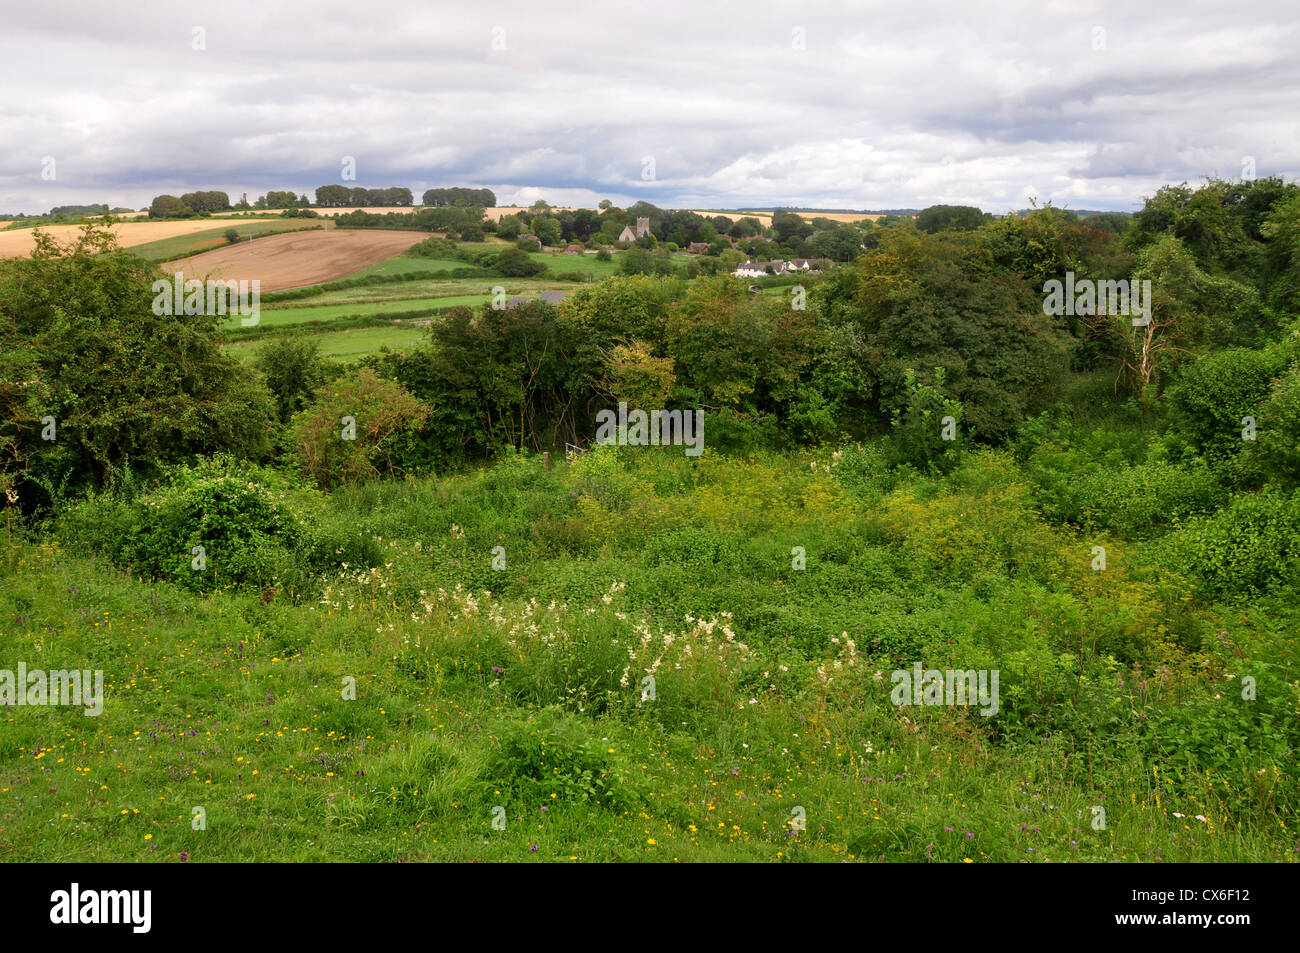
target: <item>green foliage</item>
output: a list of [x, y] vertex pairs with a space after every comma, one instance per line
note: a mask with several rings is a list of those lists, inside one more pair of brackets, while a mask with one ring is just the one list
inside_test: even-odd
[[351, 187], [334, 184], [319, 187], [315, 190], [316, 204], [323, 207], [370, 206], [412, 206], [413, 198], [410, 188], [400, 187], [376, 188]]
[[1293, 364], [1285, 375], [1273, 381], [1269, 394], [1258, 411], [1256, 439], [1247, 446], [1248, 465], [1261, 471], [1264, 479], [1284, 487], [1292, 487], [1300, 482], [1300, 366]]
[[1202, 464], [1179, 466], [1158, 460], [1133, 467], [1078, 451], [1041, 448], [1029, 459], [1030, 472], [1037, 485], [1036, 496], [1046, 515], [1055, 520], [1072, 523], [1089, 530], [1104, 530], [1126, 538], [1139, 538], [1170, 527], [1191, 516], [1213, 512], [1226, 501], [1227, 492], [1210, 469]]
[[1165, 553], [1165, 564], [1189, 575], [1196, 583], [1198, 592], [1205, 597], [1230, 601], [1244, 600], [1280, 588], [1295, 589], [1300, 583], [1300, 494], [1286, 494], [1271, 488], [1263, 491], [1237, 496], [1218, 514], [1191, 520], [1169, 538]]
[[835, 226], [818, 232], [808, 239], [808, 243], [814, 255], [826, 258], [836, 262], [850, 262], [863, 252], [864, 235], [859, 229], [849, 226]]
[[666, 248], [654, 251], [634, 245], [622, 253], [619, 260], [619, 272], [624, 275], [671, 275], [673, 271], [673, 263], [670, 253]]
[[326, 377], [326, 369], [316, 343], [311, 338], [290, 335], [277, 337], [260, 347], [255, 363], [265, 377], [269, 388], [275, 398], [277, 414], [282, 422], [286, 422], [309, 402]]
[[[80, 712], [16, 710], [0, 739], [0, 758], [11, 775], [111, 799], [110, 811], [71, 807], [94, 857], [152, 856], [122, 825], [146, 826], [164, 851], [211, 860], [298, 857], [304, 835], [341, 857], [524, 859], [728, 858], [885, 859], [1122, 860], [1137, 853], [1176, 860], [1287, 858], [1298, 800], [1289, 772], [1300, 737], [1294, 676], [1295, 595], [1282, 587], [1270, 603], [1208, 605], [1184, 562], [1147, 545], [1112, 542], [1107, 572], [1089, 570], [1086, 541], [1037, 517], [1033, 487], [1008, 453], [974, 450], [944, 477], [891, 466], [888, 438], [827, 452], [698, 458], [606, 447], [546, 471], [535, 456], [514, 455], [481, 472], [341, 487], [324, 500], [271, 472], [214, 462], [156, 488], [120, 490], [75, 507], [50, 546], [20, 545], [14, 570], [1, 560], [0, 612], [16, 620], [11, 641], [30, 657], [57, 630], [67, 652], [136, 675], [89, 733]], [[934, 668], [1000, 669], [1000, 712], [989, 719], [963, 707], [894, 708], [889, 673], [919, 661]], [[151, 770], [190, 784], [238, 784], [238, 808], [199, 840], [169, 832], [176, 806], [147, 807]], [[74, 763], [30, 763], [52, 717], [73, 744], [106, 734], [143, 739], [114, 753], [124, 770], [83, 780]], [[1143, 438], [1103, 432], [1073, 434], [1076, 449], [1143, 466]], [[140, 528], [129, 577], [84, 554], [130, 535]], [[47, 813], [13, 799], [6, 830], [45, 839]], [[793, 777], [806, 779], [797, 794], [815, 837], [781, 827]], [[1080, 824], [1099, 789], [1129, 809], [1110, 812], [1104, 834]], [[218, 534], [204, 580], [190, 579], [188, 541]], [[216, 553], [244, 552], [260, 571], [229, 580]], [[1036, 450], [1071, 434], [1036, 423]], [[178, 584], [137, 583], [154, 561]], [[356, 678], [357, 701], [339, 700], [342, 676]], [[494, 545], [509, 552], [505, 571], [488, 568]], [[1240, 699], [1243, 676], [1258, 679], [1258, 699]], [[276, 729], [248, 735], [249, 710]], [[507, 807], [505, 830], [492, 828], [494, 805]], [[806, 549], [807, 567], [791, 568], [793, 546]], [[140, 803], [141, 815], [120, 816], [116, 803]], [[657, 695], [643, 697], [643, 676], [654, 672]], [[1274, 528], [1262, 525], [1241, 536], [1271, 538]], [[174, 707], [188, 716], [173, 738]]]
[[524, 720], [502, 724], [498, 739], [485, 768], [485, 783], [508, 793], [529, 809], [558, 804], [588, 803], [611, 811], [634, 810], [644, 802], [645, 792], [633, 771], [606, 742], [590, 737], [590, 731], [583, 723], [555, 709], [543, 709]]
[[[66, 245], [40, 233], [32, 258], [0, 261], [0, 349], [7, 361], [23, 368], [22, 384], [0, 387], [0, 399], [15, 407], [8, 435], [32, 478], [77, 487], [106, 485], [112, 472], [128, 466], [143, 474], [197, 454], [227, 450], [255, 460], [266, 453], [272, 413], [270, 396], [258, 378], [222, 352], [215, 316], [154, 313], [153, 267], [119, 249], [107, 229], [91, 225]], [[40, 418], [52, 417], [58, 427], [55, 440], [42, 440]]]
[[195, 210], [185, 203], [178, 197], [170, 195], [160, 195], [153, 200], [149, 209], [149, 217], [155, 219], [178, 219], [191, 218], [195, 216]]
[[425, 191], [422, 196], [421, 204], [425, 206], [437, 206], [460, 205], [494, 207], [496, 203], [496, 195], [489, 189], [454, 187], [452, 188], [433, 188]]
[[231, 205], [228, 194], [221, 191], [198, 191], [184, 194], [179, 198], [182, 203], [195, 212], [200, 214], [224, 211], [230, 209]]
[[891, 422], [891, 435], [897, 460], [927, 472], [947, 472], [957, 462], [962, 444], [961, 427], [964, 409], [960, 402], [949, 397], [945, 390], [946, 375], [943, 367], [934, 368], [934, 385], [919, 382], [913, 369], [905, 370], [901, 406], [895, 409]]
[[1234, 348], [1205, 354], [1184, 368], [1166, 393], [1170, 411], [1171, 436], [1217, 465], [1233, 460], [1243, 450], [1243, 418], [1253, 416], [1258, 419], [1272, 381], [1285, 365], [1283, 355], [1275, 349], [1255, 350]]
[[295, 460], [323, 489], [370, 479], [383, 475], [400, 475], [423, 464], [423, 430], [430, 410], [406, 392], [399, 383], [379, 377], [371, 368], [364, 368], [337, 380], [321, 390], [314, 401], [291, 421], [291, 436], [296, 448]]
[[559, 244], [562, 238], [560, 223], [553, 215], [539, 215], [534, 217], [531, 223], [532, 232], [543, 246], [554, 246]]
[[1138, 253], [1134, 274], [1136, 280], [1151, 280], [1153, 320], [1169, 326], [1176, 333], [1175, 344], [1195, 347], [1216, 346], [1220, 347], [1253, 343], [1271, 329], [1260, 306], [1258, 293], [1252, 286], [1229, 277], [1208, 272], [1199, 267], [1189, 249], [1176, 238], [1168, 235], [1157, 238]]
[[1069, 339], [1043, 313], [1041, 300], [1014, 276], [989, 270], [977, 245], [945, 235], [931, 236], [908, 227], [890, 228], [879, 247], [867, 253], [817, 295], [824, 301], [836, 296], [830, 319], [834, 325], [855, 324], [872, 361], [865, 369], [872, 377], [876, 407], [867, 409], [885, 420], [906, 409], [906, 370], [917, 369], [920, 381], [929, 384], [932, 368], [945, 368], [947, 394], [963, 404], [968, 437], [995, 442], [1013, 434], [1027, 414], [1051, 401], [1064, 379], [1071, 345]]
[[1212, 178], [1199, 188], [1191, 189], [1185, 184], [1163, 187], [1146, 200], [1143, 209], [1134, 215], [1132, 229], [1125, 237], [1126, 243], [1136, 251], [1163, 236], [1171, 236], [1186, 244], [1200, 268], [1215, 274], [1225, 273], [1239, 281], [1253, 283], [1267, 273], [1261, 266], [1267, 253], [1260, 241], [1265, 238], [1263, 224], [1279, 206], [1292, 201], [1300, 194], [1300, 187], [1275, 176], [1249, 181], [1233, 182]]
[[467, 308], [454, 309], [429, 328], [430, 340], [406, 355], [394, 355], [387, 363], [397, 380], [431, 409], [426, 443], [431, 459], [440, 464], [459, 465], [509, 447], [535, 446], [545, 436], [549, 447], [574, 437], [574, 409], [562, 388], [570, 339], [566, 327], [557, 321], [555, 310], [543, 301], [534, 301], [515, 308], [497, 309], [486, 305], [476, 313]]
[[975, 229], [990, 218], [978, 208], [969, 206], [935, 205], [922, 210], [916, 217], [916, 224], [919, 229], [932, 234], [944, 230], [966, 231]]
[[133, 494], [128, 483], [72, 506], [60, 519], [60, 532], [64, 537], [85, 544], [142, 577], [161, 579], [192, 590], [209, 590], [226, 585], [270, 586], [280, 582], [280, 573], [290, 568], [292, 551], [299, 540], [299, 527], [285, 499], [285, 482], [277, 474], [225, 458], [168, 469], [159, 488]]
[[1261, 291], [1277, 319], [1300, 317], [1300, 190], [1284, 198], [1280, 198], [1270, 207], [1267, 219], [1259, 224], [1260, 237], [1264, 240]]
[[502, 250], [497, 256], [495, 262], [495, 268], [502, 275], [508, 277], [527, 277], [537, 275], [546, 271], [545, 265], [532, 259], [527, 253], [517, 248], [508, 248]]

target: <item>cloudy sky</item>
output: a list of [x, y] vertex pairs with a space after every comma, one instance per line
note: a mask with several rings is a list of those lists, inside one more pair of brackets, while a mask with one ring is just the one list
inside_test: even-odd
[[1247, 174], [1300, 176], [1300, 2], [1162, 0], [988, 2], [675, 2], [435, 2], [54, 0], [6, 6], [0, 38], [0, 214], [92, 202], [141, 207], [158, 193], [220, 188], [236, 195], [340, 183], [346, 157], [355, 158], [357, 186], [491, 187], [501, 203], [593, 204], [606, 196], [621, 206], [642, 198], [664, 207], [734, 208], [778, 205], [862, 209], [971, 203], [994, 213], [1027, 206], [1031, 197], [1074, 208], [1132, 209], [1162, 184]]

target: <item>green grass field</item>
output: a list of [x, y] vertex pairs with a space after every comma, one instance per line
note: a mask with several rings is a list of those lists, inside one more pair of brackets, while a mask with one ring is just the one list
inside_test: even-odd
[[[348, 362], [381, 349], [398, 350], [408, 349], [418, 343], [424, 333], [424, 326], [413, 322], [395, 322], [387, 325], [332, 329], [307, 329], [303, 332], [316, 342], [322, 354], [337, 361]], [[232, 342], [226, 346], [228, 353], [245, 362], [252, 361], [265, 338], [253, 337]]]
[[[430, 298], [401, 298], [385, 299], [375, 302], [367, 302], [280, 308], [265, 307], [261, 309], [259, 327], [272, 328], [288, 325], [330, 321], [354, 317], [372, 316], [382, 314], [396, 317], [406, 313], [411, 314], [434, 307], [449, 307], [461, 304], [473, 305], [490, 300], [490, 294]], [[227, 327], [236, 328], [240, 327], [238, 316], [227, 320]]]
[[309, 330], [325, 355], [347, 362], [367, 353], [364, 347], [399, 349], [412, 346], [420, 336], [406, 327], [329, 328], [315, 325], [379, 316], [399, 318], [403, 315], [425, 317], [430, 309], [483, 305], [492, 299], [492, 287], [501, 286], [509, 296], [535, 296], [543, 290], [574, 290], [581, 285], [547, 279], [489, 278], [452, 279], [436, 277], [452, 267], [465, 267], [464, 262], [413, 258], [397, 256], [363, 272], [359, 276], [404, 274], [414, 271], [428, 271], [429, 278], [326, 291], [309, 297], [265, 304], [261, 308], [258, 330], [243, 332], [238, 317], [227, 319], [226, 328], [242, 331], [228, 346], [231, 353], [245, 360], [252, 358], [261, 331], [269, 332], [295, 325], [314, 325]]
[[432, 278], [393, 282], [327, 291], [308, 297], [266, 304], [265, 307], [278, 310], [346, 304], [357, 304], [475, 296], [490, 296], [492, 287], [500, 285], [510, 295], [530, 293], [548, 289], [562, 288], [572, 290], [580, 286], [569, 283], [558, 283], [552, 279], [482, 278]]
[[468, 266], [467, 262], [451, 259], [433, 259], [414, 256], [398, 255], [349, 276], [349, 278], [363, 278], [379, 275], [385, 276], [423, 272], [434, 274]]
[[594, 276], [597, 280], [618, 273], [619, 252], [612, 254], [610, 261], [598, 261], [594, 254], [570, 255], [560, 252], [537, 252], [528, 254], [531, 259], [545, 265], [555, 274], [566, 274], [575, 273]]
[[[44, 540], [19, 543], [0, 560], [0, 668], [24, 659], [104, 670], [104, 714], [91, 718], [69, 707], [12, 707], [0, 712], [0, 853], [5, 860], [228, 861], [269, 860], [836, 860], [1105, 862], [1295, 860], [1293, 765], [1278, 763], [1253, 724], [1256, 711], [1287, 717], [1286, 680], [1295, 680], [1294, 607], [1275, 601], [1190, 615], [1155, 582], [1152, 552], [1115, 540], [1108, 579], [1090, 570], [1087, 545], [1036, 515], [1006, 454], [978, 453], [948, 479], [890, 476], [868, 450], [737, 459], [631, 448], [599, 451], [544, 473], [538, 457], [510, 459], [478, 473], [274, 497], [309, 531], [294, 551], [329, 565], [299, 590], [268, 593], [225, 583], [216, 549], [207, 573], [175, 585], [137, 578], [78, 540], [103, 522], [94, 510]], [[1002, 667], [1003, 715], [986, 720], [971, 710], [894, 706], [889, 671], [906, 664], [986, 660]], [[1188, 642], [1230, 625], [1231, 645], [1207, 640], [1195, 655], [1165, 645], [1172, 681], [1118, 689], [1092, 658], [1108, 644], [1169, 631]], [[1221, 672], [1261, 671], [1277, 671], [1255, 709], [1234, 701]], [[792, 569], [791, 547], [806, 547], [806, 569]], [[491, 569], [495, 546], [504, 546], [505, 569]], [[1220, 757], [1224, 731], [1240, 740]]]

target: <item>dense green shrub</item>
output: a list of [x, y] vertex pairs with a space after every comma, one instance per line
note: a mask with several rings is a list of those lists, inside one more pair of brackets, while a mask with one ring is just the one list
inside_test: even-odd
[[1047, 517], [1091, 529], [1105, 529], [1127, 538], [1141, 537], [1159, 529], [1168, 527], [1190, 516], [1214, 511], [1227, 499], [1227, 492], [1211, 469], [1197, 462], [1181, 466], [1161, 460], [1131, 465], [1112, 455], [1100, 456], [1081, 450], [1043, 446], [1028, 461], [1028, 472], [1036, 484], [1035, 497]]
[[[143, 474], [199, 454], [229, 451], [258, 460], [268, 451], [273, 414], [270, 395], [256, 374], [222, 351], [218, 316], [177, 314], [151, 288], [158, 274], [154, 266], [121, 250], [103, 225], [89, 225], [67, 244], [38, 233], [32, 257], [0, 260], [0, 352], [5, 353], [0, 391], [0, 447], [10, 444], [31, 484], [105, 487], [114, 473], [127, 467]], [[43, 438], [42, 418], [50, 418], [57, 428], [52, 439]]]
[[530, 258], [526, 252], [516, 248], [507, 248], [498, 253], [495, 263], [496, 270], [502, 275], [508, 277], [531, 277], [546, 271], [545, 265]]
[[1066, 376], [1073, 342], [1065, 330], [1043, 313], [1042, 295], [1016, 275], [990, 269], [987, 255], [978, 245], [957, 234], [928, 235], [908, 226], [889, 229], [879, 245], [819, 285], [813, 295], [830, 327], [853, 324], [870, 360], [862, 365], [874, 392], [867, 410], [883, 422], [906, 409], [910, 388], [905, 371], [915, 370], [919, 383], [933, 385], [933, 368], [945, 368], [944, 394], [962, 403], [965, 437], [995, 443], [1013, 435], [1027, 414], [1050, 404]]
[[406, 392], [399, 383], [379, 377], [371, 368], [363, 368], [324, 387], [310, 406], [294, 417], [291, 426], [296, 461], [323, 489], [366, 480], [381, 475], [399, 475], [417, 468], [427, 460], [422, 433], [430, 410]]
[[256, 366], [261, 370], [276, 401], [277, 412], [281, 421], [287, 421], [310, 401], [326, 376], [326, 369], [318, 347], [313, 340], [304, 336], [290, 335], [274, 338], [260, 348], [256, 360]]
[[897, 462], [908, 464], [926, 472], [948, 472], [957, 461], [964, 441], [961, 428], [964, 411], [961, 402], [953, 399], [945, 392], [946, 375], [944, 368], [934, 368], [934, 385], [919, 382], [914, 371], [908, 368], [904, 374], [904, 387], [901, 406], [894, 411], [890, 432]]
[[1237, 496], [1218, 514], [1192, 520], [1171, 536], [1164, 551], [1165, 562], [1170, 568], [1195, 580], [1202, 596], [1231, 602], [1253, 597], [1275, 588], [1300, 586], [1300, 493], [1285, 494], [1272, 488], [1259, 492]]
[[208, 590], [229, 585], [267, 586], [289, 581], [302, 582], [293, 564], [293, 553], [300, 536], [300, 521], [294, 516], [287, 482], [275, 473], [225, 458], [169, 469], [161, 486], [136, 494], [120, 491], [97, 494], [69, 508], [58, 522], [59, 533], [72, 544], [86, 544], [140, 576], [163, 579], [186, 588]]
[[1255, 350], [1234, 348], [1204, 355], [1183, 370], [1166, 394], [1171, 408], [1170, 421], [1172, 436], [1217, 465], [1234, 459], [1243, 449], [1243, 417], [1259, 416], [1271, 382], [1284, 366], [1282, 354], [1276, 350]]
[[1256, 440], [1248, 445], [1246, 454], [1248, 466], [1256, 470], [1263, 479], [1273, 481], [1283, 486], [1295, 486], [1300, 480], [1300, 365], [1292, 367], [1286, 375], [1274, 381], [1270, 392], [1258, 410]]

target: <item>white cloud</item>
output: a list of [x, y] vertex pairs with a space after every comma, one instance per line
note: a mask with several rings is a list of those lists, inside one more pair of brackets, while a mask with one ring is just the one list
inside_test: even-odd
[[[1300, 175], [1299, 64], [1300, 10], [1293, 2], [1008, 2], [994, 11], [985, 4], [750, 3], [571, 6], [482, 2], [454, 8], [417, 3], [265, 2], [146, 2], [115, 6], [75, 1], [6, 10], [6, 45], [0, 68], [0, 214], [95, 200], [138, 207], [160, 192], [220, 187], [234, 193], [289, 187], [300, 192], [337, 180], [342, 156], [357, 158], [359, 185], [476, 185], [510, 196], [570, 204], [599, 199], [715, 207], [779, 204], [860, 208], [901, 207], [960, 201], [995, 211], [1022, 206], [1028, 193], [1074, 207], [1129, 208], [1166, 182], [1239, 175], [1243, 156], [1254, 156], [1259, 174]], [[57, 179], [40, 179], [44, 156], [57, 158]], [[642, 180], [644, 157], [654, 157], [655, 180]], [[205, 29], [205, 49], [194, 50], [194, 28]]]

